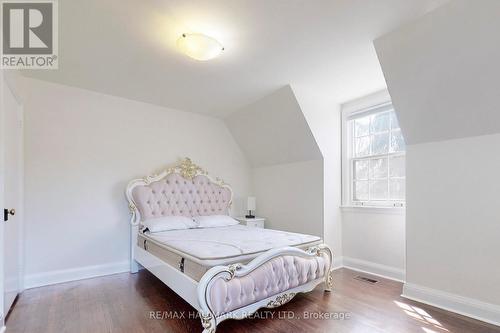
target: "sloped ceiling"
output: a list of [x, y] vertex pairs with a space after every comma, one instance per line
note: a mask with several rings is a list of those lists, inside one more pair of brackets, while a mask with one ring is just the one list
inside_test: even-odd
[[[27, 70], [23, 74], [36, 78], [187, 111], [197, 112], [222, 117], [271, 93], [285, 84], [305, 86], [319, 94], [328, 94], [334, 103], [340, 103], [386, 87], [372, 43], [373, 39], [431, 10], [447, 0], [250, 0], [246, 1], [226, 0], [88, 0], [80, 1], [59, 1], [59, 70]], [[175, 40], [184, 32], [201, 32], [217, 38], [226, 47], [223, 56], [208, 62], [198, 62], [178, 53]]]
[[225, 119], [226, 123], [232, 134], [253, 167], [258, 167], [303, 161], [316, 160], [322, 159], [322, 155], [293, 92], [292, 88], [288, 85], [258, 101], [237, 111]]
[[455, 0], [418, 20], [399, 29], [375, 41], [375, 45], [395, 108], [407, 142], [413, 144], [496, 133], [500, 132], [500, 61], [500, 1], [496, 0], [471, 1], [467, 0]]

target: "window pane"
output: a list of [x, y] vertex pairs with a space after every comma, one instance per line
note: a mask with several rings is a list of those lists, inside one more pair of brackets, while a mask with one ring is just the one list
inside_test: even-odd
[[369, 155], [370, 151], [370, 137], [368, 136], [366, 137], [356, 138], [355, 140], [355, 144], [354, 151], [355, 149], [354, 156], [356, 157], [360, 157]]
[[365, 160], [363, 161], [354, 161], [354, 175], [353, 175], [355, 180], [366, 179], [368, 179], [368, 175], [369, 161]]
[[393, 156], [395, 157], [390, 157], [389, 170], [389, 176], [392, 177], [405, 177], [405, 156]]
[[369, 121], [369, 117], [365, 117], [354, 120], [354, 136], [356, 137], [365, 136], [369, 134], [369, 126], [370, 122]]
[[384, 133], [380, 134], [376, 134], [372, 136], [372, 154], [375, 155], [381, 154], [385, 154], [388, 152], [389, 144], [389, 133]]
[[371, 133], [386, 131], [390, 130], [389, 129], [390, 123], [389, 125], [390, 120], [389, 116], [390, 116], [388, 112], [377, 114], [376, 114], [372, 116], [371, 125]]
[[388, 169], [387, 162], [387, 158], [381, 158], [377, 159], [374, 159], [370, 160], [370, 179], [383, 178], [387, 178], [387, 167]]
[[368, 181], [355, 181], [354, 184], [353, 189], [354, 187], [353, 199], [356, 201], [363, 201], [368, 200]]
[[404, 139], [402, 135], [401, 130], [396, 130], [391, 132], [391, 152], [395, 152], [404, 151], [405, 149], [405, 144]]
[[394, 200], [404, 200], [405, 198], [405, 180], [390, 180], [390, 198]]
[[388, 185], [387, 180], [382, 180], [384, 181], [370, 181], [370, 199], [373, 200], [387, 200], [388, 198]]
[[396, 114], [391, 108], [384, 111], [348, 121], [349, 131], [348, 143], [349, 147], [348, 151], [350, 155], [345, 157], [351, 160], [350, 180], [352, 187], [351, 200], [358, 202], [364, 202], [368, 205], [372, 204], [376, 205], [387, 204], [391, 201], [405, 201], [405, 193], [405, 143]]
[[391, 128], [394, 129], [399, 129], [399, 124], [396, 113], [395, 112], [391, 112], [390, 114], [391, 124]]

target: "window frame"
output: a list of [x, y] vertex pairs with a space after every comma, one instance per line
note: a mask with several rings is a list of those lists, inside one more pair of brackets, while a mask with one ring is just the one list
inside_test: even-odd
[[[342, 206], [350, 208], [380, 208], [393, 210], [405, 208], [406, 204], [406, 194], [404, 200], [378, 200], [354, 201], [354, 177], [353, 173], [355, 160], [366, 160], [368, 161], [377, 157], [387, 157], [388, 171], [389, 173], [389, 157], [394, 156], [406, 156], [406, 151], [393, 153], [387, 153], [376, 155], [371, 155], [360, 157], [354, 157], [353, 152], [355, 143], [352, 122], [351, 118], [357, 114], [364, 113], [369, 114], [369, 112], [377, 113], [377, 111], [386, 107], [389, 112], [392, 108], [391, 98], [387, 90], [380, 92], [343, 105], [341, 109], [342, 133]], [[405, 167], [405, 175], [404, 179], [406, 180], [406, 164]], [[389, 186], [389, 177], [387, 180]], [[389, 136], [391, 131], [389, 128]]]

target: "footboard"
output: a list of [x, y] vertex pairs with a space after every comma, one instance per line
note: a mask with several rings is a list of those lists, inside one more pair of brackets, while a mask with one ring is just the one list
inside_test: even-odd
[[324, 281], [326, 291], [330, 291], [332, 287], [332, 273], [333, 255], [329, 247], [325, 245], [320, 245], [304, 251], [298, 248], [288, 247], [269, 250], [256, 258], [246, 265], [238, 264], [214, 267], [207, 271], [200, 281], [197, 289], [201, 320], [205, 333], [213, 333], [219, 323], [226, 319], [241, 319], [251, 315], [261, 307], [273, 308], [289, 302], [297, 293], [310, 291]]

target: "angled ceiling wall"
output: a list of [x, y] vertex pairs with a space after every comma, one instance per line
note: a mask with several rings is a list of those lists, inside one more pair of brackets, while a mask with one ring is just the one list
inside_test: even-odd
[[235, 112], [225, 119], [226, 123], [232, 134], [253, 167], [258, 167], [312, 160], [322, 160], [322, 155], [294, 94], [292, 88], [288, 85], [254, 103]]
[[290, 86], [287, 85], [256, 102], [235, 112], [225, 119], [228, 128], [253, 167], [252, 174], [253, 195], [257, 198], [257, 205], [256, 214], [266, 218], [266, 226], [273, 229], [283, 230], [306, 233], [324, 237], [323, 220], [324, 190], [323, 157], [295, 95]]
[[500, 157], [497, 153], [500, 142], [500, 120], [498, 106], [500, 102], [500, 37], [500, 0], [454, 0], [419, 20], [377, 40], [375, 44], [395, 108], [407, 142], [406, 165], [406, 272], [403, 296], [492, 323], [500, 325], [500, 311], [491, 311], [500, 305], [499, 267], [491, 263], [498, 262], [500, 225], [498, 210], [500, 199], [498, 195]]
[[496, 133], [500, 132], [500, 112], [498, 112], [498, 102], [500, 78], [500, 40], [498, 36], [500, 29], [500, 0], [482, 0], [478, 2], [467, 0], [456, 0], [426, 15], [422, 18], [375, 41], [375, 45], [396, 110], [408, 144], [413, 144]]

